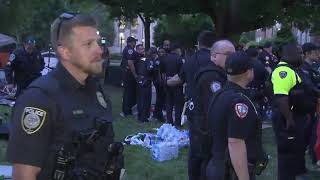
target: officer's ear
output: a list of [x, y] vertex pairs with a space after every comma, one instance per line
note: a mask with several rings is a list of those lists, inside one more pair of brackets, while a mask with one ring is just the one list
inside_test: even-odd
[[69, 49], [69, 48], [62, 46], [58, 46], [57, 49], [59, 56], [60, 54], [61, 59], [67, 60], [71, 58], [71, 53]]

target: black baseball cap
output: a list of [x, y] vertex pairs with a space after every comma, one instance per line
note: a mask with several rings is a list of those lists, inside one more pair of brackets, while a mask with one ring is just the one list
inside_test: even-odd
[[225, 63], [225, 67], [227, 74], [232, 75], [237, 75], [245, 73], [248, 70], [253, 68], [252, 63], [253, 61], [245, 52], [241, 51], [237, 51], [237, 52], [230, 54], [227, 58]]
[[310, 43], [306, 43], [302, 45], [303, 54], [304, 53], [309, 52], [315, 50], [319, 49], [320, 48], [315, 45], [316, 44]]
[[135, 42], [138, 41], [138, 40], [131, 36], [130, 35], [127, 39], [127, 43], [131, 42]]

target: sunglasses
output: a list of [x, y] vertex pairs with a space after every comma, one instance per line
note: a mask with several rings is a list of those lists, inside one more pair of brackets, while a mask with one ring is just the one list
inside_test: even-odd
[[63, 13], [59, 16], [59, 20], [60, 20], [58, 25], [57, 32], [57, 41], [59, 41], [59, 38], [62, 24], [64, 21], [73, 19], [77, 14], [75, 13]]

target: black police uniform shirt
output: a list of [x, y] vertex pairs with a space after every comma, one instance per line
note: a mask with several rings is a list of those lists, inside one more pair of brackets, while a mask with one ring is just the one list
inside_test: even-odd
[[135, 67], [136, 65], [136, 72], [138, 76], [141, 76], [149, 80], [151, 80], [152, 71], [154, 68], [154, 61], [152, 59], [144, 57], [140, 57], [140, 59], [136, 62]]
[[57, 148], [63, 144], [72, 142], [76, 135], [81, 131], [94, 129], [97, 121], [109, 123], [109, 125], [105, 135], [93, 147], [92, 152], [83, 156], [81, 161], [89, 161], [93, 166], [103, 160], [106, 147], [113, 141], [113, 136], [111, 108], [111, 104], [106, 95], [97, 86], [96, 80], [92, 78], [88, 77], [85, 85], [81, 85], [62, 65], [58, 64], [57, 68], [51, 72], [47, 76], [43, 76], [32, 83], [22, 94], [17, 100], [12, 115], [10, 134], [7, 153], [9, 162], [30, 165], [43, 168], [37, 179], [50, 179], [48, 176], [52, 167], [52, 157], [56, 152]]
[[316, 88], [320, 88], [320, 74], [313, 66], [314, 63], [310, 64], [308, 62], [304, 62], [301, 67], [302, 75], [303, 82], [307, 84], [311, 87]]
[[264, 85], [266, 81], [267, 81], [269, 77], [269, 73], [268, 72], [264, 66], [260, 61], [256, 59], [252, 59], [252, 65], [254, 74], [254, 78], [248, 85], [248, 87], [257, 89], [261, 89], [264, 88]]
[[258, 58], [266, 67], [270, 67], [272, 70], [275, 69], [275, 68], [279, 62], [278, 58], [274, 55], [273, 54], [269, 54], [267, 51], [263, 50], [258, 56]]
[[[24, 48], [21, 48], [17, 49], [10, 55], [8, 64], [10, 73], [14, 72], [15, 76], [14, 77], [14, 81], [17, 83], [24, 82], [28, 84], [32, 82], [35, 79], [41, 76], [41, 71], [43, 70], [44, 66], [44, 60], [40, 52], [36, 50], [34, 50], [30, 55]], [[9, 83], [12, 83], [11, 79], [9, 79]]]
[[160, 66], [161, 70], [161, 72], [166, 74], [167, 77], [172, 77], [179, 72], [181, 68], [183, 63], [182, 58], [177, 55], [173, 53], [169, 53], [164, 57], [162, 62]]
[[128, 60], [134, 60], [136, 59], [136, 55], [137, 55], [136, 51], [128, 45], [123, 49], [122, 55], [122, 59], [121, 66], [123, 68], [127, 68], [128, 70]]
[[209, 102], [213, 94], [220, 90], [224, 85], [227, 79], [227, 77], [225, 71], [220, 67], [211, 62], [206, 67], [200, 68], [199, 72], [197, 72], [201, 74], [195, 76], [199, 76], [201, 77], [197, 77], [197, 81], [195, 85], [196, 86], [195, 91], [196, 95], [197, 93], [197, 97], [195, 100], [196, 104], [195, 109], [198, 113], [207, 113]]
[[256, 159], [255, 154], [256, 156], [257, 135], [255, 130], [258, 125], [257, 122], [257, 114], [255, 109], [253, 105], [244, 94], [245, 90], [237, 84], [227, 81], [222, 93], [216, 97], [214, 102], [209, 106], [208, 117], [210, 131], [212, 135], [212, 144], [210, 166], [218, 165], [214, 163], [223, 161], [227, 158], [225, 153], [227, 149], [228, 145], [228, 138], [233, 138], [242, 139], [245, 141], [247, 149], [248, 161], [255, 164]]
[[186, 93], [187, 97], [191, 97], [191, 89], [195, 86], [193, 81], [196, 73], [200, 67], [204, 67], [208, 65], [211, 62], [210, 57], [210, 51], [209, 49], [201, 48], [195, 54], [188, 58], [187, 59], [185, 63], [183, 65], [178, 75], [179, 77], [182, 81], [187, 83], [186, 89]]

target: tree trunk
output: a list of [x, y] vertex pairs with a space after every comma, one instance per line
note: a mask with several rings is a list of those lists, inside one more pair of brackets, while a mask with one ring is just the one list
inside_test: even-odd
[[150, 47], [150, 29], [151, 21], [149, 17], [145, 17], [144, 27], [145, 41], [145, 48], [147, 51]]

